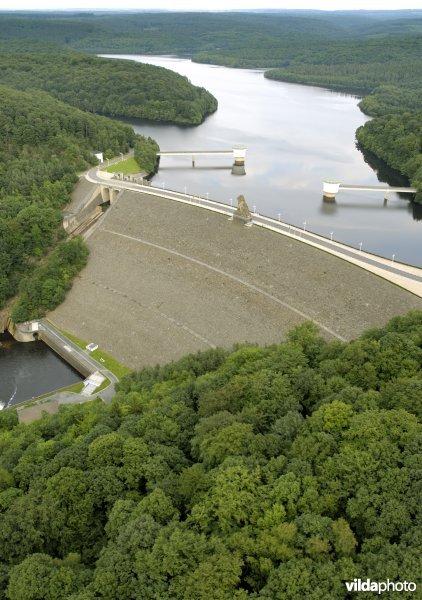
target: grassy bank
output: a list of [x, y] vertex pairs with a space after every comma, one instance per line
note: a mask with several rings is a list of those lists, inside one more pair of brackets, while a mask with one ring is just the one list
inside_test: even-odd
[[[130, 368], [124, 365], [109, 355], [98, 348], [98, 349], [90, 353], [91, 356], [120, 379], [130, 372], [132, 372]], [[83, 340], [63, 329], [56, 328], [65, 336], [79, 347], [84, 350], [89, 342]], [[99, 390], [103, 389], [103, 383]]]
[[117, 172], [127, 174], [133, 174], [141, 172], [142, 170], [135, 158], [131, 157], [131, 158], [126, 159], [108, 166], [102, 169], [102, 171], [113, 173]]

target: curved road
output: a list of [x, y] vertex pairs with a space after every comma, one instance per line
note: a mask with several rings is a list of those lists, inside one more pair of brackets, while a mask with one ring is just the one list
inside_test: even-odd
[[[334, 255], [367, 270], [392, 282], [422, 298], [422, 269], [401, 263], [397, 263], [379, 256], [364, 252], [316, 234], [272, 218], [252, 213], [252, 223], [292, 238]], [[180, 192], [115, 179], [108, 173], [101, 171], [99, 167], [95, 167], [84, 175], [89, 182], [119, 190], [124, 190], [157, 196], [183, 203], [198, 206], [208, 210], [232, 216], [236, 209], [235, 207], [219, 202], [196, 196], [187, 195]]]

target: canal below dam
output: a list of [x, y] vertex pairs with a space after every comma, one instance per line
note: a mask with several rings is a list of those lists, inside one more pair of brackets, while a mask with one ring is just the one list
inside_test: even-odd
[[407, 185], [406, 180], [372, 157], [365, 156], [356, 148], [355, 130], [369, 119], [358, 108], [359, 98], [314, 87], [277, 82], [265, 79], [261, 70], [245, 70], [193, 63], [189, 60], [172, 57], [114, 55], [113, 58], [124, 58], [168, 68], [188, 77], [195, 85], [203, 86], [217, 97], [219, 104], [218, 110], [197, 127], [185, 127], [136, 121], [129, 121], [138, 133], [155, 138], [163, 151], [186, 150], [228, 150], [235, 144], [245, 144], [247, 148], [245, 177], [231, 175], [231, 157], [197, 156], [195, 170], [191, 165], [191, 157], [162, 157], [158, 174], [154, 178], [154, 185], [228, 202], [243, 193], [250, 207], [256, 206], [258, 212], [310, 230], [358, 248], [390, 258], [395, 254], [395, 260], [421, 267], [422, 255], [422, 206], [408, 201], [413, 196], [391, 193], [385, 206], [382, 192], [341, 190], [335, 203], [323, 203], [322, 198], [322, 181], [327, 178], [349, 184], [376, 186], [383, 182], [400, 186]]
[[82, 381], [81, 376], [45, 344], [40, 341], [25, 343], [16, 342], [10, 334], [0, 334], [0, 410], [6, 407], [50, 392], [63, 387]]

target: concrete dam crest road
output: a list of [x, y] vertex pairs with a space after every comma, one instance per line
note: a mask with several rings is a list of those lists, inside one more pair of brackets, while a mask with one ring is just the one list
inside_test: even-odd
[[[422, 269], [397, 262], [393, 264], [385, 258], [375, 255], [366, 253], [341, 243], [328, 239], [309, 231], [303, 230], [295, 226], [253, 212], [253, 222], [257, 225], [296, 239], [330, 253], [359, 266], [384, 278], [410, 291], [422, 298]], [[86, 176], [87, 180], [100, 185], [116, 192], [124, 190], [147, 194], [201, 207], [205, 209], [229, 215], [233, 215], [235, 209], [231, 206], [207, 198], [195, 197], [172, 190], [166, 190], [134, 183], [119, 181], [111, 179], [96, 167], [87, 172]]]

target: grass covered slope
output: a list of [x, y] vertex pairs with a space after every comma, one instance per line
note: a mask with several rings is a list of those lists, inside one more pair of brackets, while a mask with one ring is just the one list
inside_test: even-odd
[[186, 78], [164, 68], [127, 61], [118, 61], [86, 55], [61, 47], [43, 43], [13, 41], [0, 43], [0, 56], [2, 63], [0, 74], [0, 82], [21, 89], [42, 89], [56, 98], [81, 110], [119, 117], [148, 119], [156, 121], [164, 121], [186, 125], [197, 125], [203, 121], [206, 116], [217, 109], [217, 100], [204, 89], [192, 85]]
[[118, 394], [110, 407], [97, 402], [62, 407], [59, 413], [28, 425], [17, 425], [14, 410], [0, 412], [0, 589], [8, 600], [91, 600], [98, 598], [121, 600], [208, 600], [212, 599], [339, 600], [348, 598], [344, 582], [365, 576], [374, 579], [419, 582], [420, 516], [420, 400], [422, 389], [422, 312], [392, 320], [383, 330], [371, 330], [352, 343], [324, 342], [309, 322], [291, 332], [286, 343], [264, 348], [243, 346], [231, 352], [216, 350], [189, 356], [173, 364], [135, 372], [120, 383]]
[[53, 98], [44, 92], [38, 91], [25, 92], [0, 85], [1, 102], [0, 107], [0, 128], [2, 132], [0, 139], [0, 308], [20, 289], [26, 299], [15, 316], [22, 320], [40, 316], [45, 310], [57, 305], [62, 299], [64, 291], [70, 285], [72, 273], [83, 265], [86, 259], [86, 250], [78, 240], [63, 244], [50, 261], [44, 264], [46, 256], [64, 235], [61, 229], [61, 209], [69, 201], [72, 188], [77, 178], [76, 173], [85, 169], [97, 162], [92, 152], [99, 149], [107, 149], [112, 155], [127, 151], [137, 140], [131, 127], [95, 115], [84, 113]]

